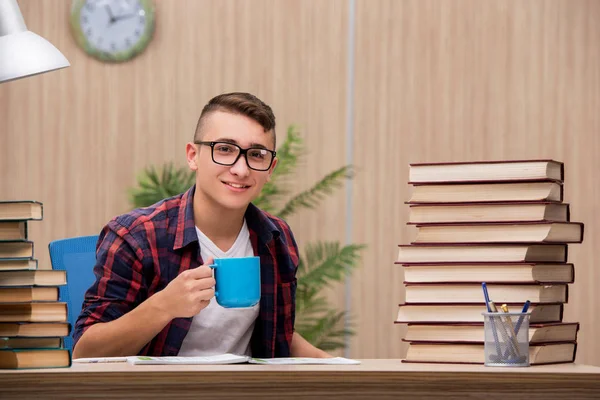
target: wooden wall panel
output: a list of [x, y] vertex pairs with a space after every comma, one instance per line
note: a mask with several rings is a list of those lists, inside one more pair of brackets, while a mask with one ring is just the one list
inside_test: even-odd
[[[19, 3], [29, 29], [45, 37], [60, 49], [73, 65], [68, 69], [0, 85], [0, 199], [35, 199], [44, 202], [45, 221], [30, 224], [30, 232], [41, 268], [50, 268], [47, 245], [51, 240], [82, 235], [97, 234], [109, 219], [130, 209], [126, 192], [135, 182], [136, 175], [147, 165], [168, 162], [185, 165], [185, 145], [192, 137], [201, 108], [212, 96], [229, 91], [250, 91], [272, 106], [277, 118], [279, 144], [284, 138], [289, 124], [298, 124], [308, 150], [292, 182], [296, 192], [305, 189], [327, 173], [344, 165], [347, 1], [243, 0], [210, 1], [202, 0], [155, 1], [157, 25], [154, 39], [147, 50], [135, 60], [119, 65], [104, 64], [89, 57], [75, 44], [68, 27], [70, 0], [23, 1]], [[288, 219], [301, 248], [315, 240], [344, 240], [345, 195], [341, 190], [315, 210], [304, 210]], [[343, 305], [343, 290], [332, 288], [327, 295], [335, 305]]]
[[584, 244], [570, 246], [570, 260], [575, 263], [576, 279], [571, 288], [565, 320], [581, 322], [577, 362], [600, 364], [600, 346], [595, 338], [600, 324], [594, 305], [600, 302], [597, 286], [600, 282], [600, 273], [595, 265], [600, 260], [594, 251], [600, 234], [599, 215], [596, 209], [600, 188], [598, 131], [600, 127], [600, 47], [596, 44], [600, 33], [600, 2], [582, 0], [504, 1], [455, 0], [451, 1], [420, 0], [359, 0], [357, 4], [355, 159], [362, 172], [357, 179], [354, 198], [355, 240], [369, 243], [368, 255], [364, 267], [354, 276], [352, 290], [359, 335], [352, 342], [352, 357], [402, 357], [407, 349], [400, 341], [405, 327], [393, 325], [398, 305], [404, 298], [402, 270], [393, 264], [397, 254], [397, 244], [413, 241], [415, 230], [406, 226], [408, 207], [402, 203], [409, 198], [410, 188], [407, 184], [408, 163], [465, 160], [539, 158], [554, 158], [566, 162], [565, 200], [572, 204], [572, 219], [587, 224]]
[[[77, 47], [68, 27], [70, 1], [19, 1], [28, 27], [54, 43], [73, 64], [64, 70], [0, 85], [0, 167], [0, 199], [37, 199], [45, 203], [45, 221], [30, 225], [41, 266], [48, 267], [47, 243], [53, 239], [97, 233], [110, 218], [129, 209], [127, 190], [135, 181], [135, 175], [148, 165], [172, 161], [184, 166], [186, 144], [192, 137], [201, 108], [214, 95], [228, 91], [251, 91], [273, 107], [278, 121], [278, 140], [283, 141], [288, 124], [300, 124], [308, 152], [296, 178], [297, 190], [304, 189], [320, 177], [344, 163], [345, 47], [347, 5], [345, 1], [218, 1], [156, 1], [156, 35], [146, 52], [132, 61], [117, 66], [93, 60]], [[290, 219], [300, 244], [315, 239], [343, 240], [344, 226], [338, 222], [344, 215], [344, 193], [340, 192], [315, 211], [306, 211]]]

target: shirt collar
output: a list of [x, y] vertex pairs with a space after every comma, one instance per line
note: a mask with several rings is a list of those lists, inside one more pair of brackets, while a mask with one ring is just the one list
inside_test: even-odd
[[[179, 207], [177, 225], [173, 249], [176, 250], [185, 247], [193, 242], [198, 242], [194, 221], [193, 198], [195, 191], [195, 185], [194, 185], [182, 195]], [[266, 214], [253, 204], [249, 204], [245, 213], [246, 222], [250, 231], [256, 233], [259, 242], [267, 243], [274, 239], [277, 239], [280, 235], [280, 230]]]

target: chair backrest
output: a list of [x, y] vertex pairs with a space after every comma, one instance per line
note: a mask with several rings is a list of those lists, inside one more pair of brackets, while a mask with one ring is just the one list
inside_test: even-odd
[[[67, 284], [59, 287], [60, 300], [67, 303], [68, 321], [73, 329], [81, 310], [85, 293], [95, 280], [93, 270], [96, 260], [95, 247], [98, 239], [98, 235], [93, 235], [57, 240], [49, 243], [50, 260], [53, 269], [66, 271], [67, 279]], [[73, 343], [72, 334], [68, 337], [64, 337], [64, 347], [72, 350]]]

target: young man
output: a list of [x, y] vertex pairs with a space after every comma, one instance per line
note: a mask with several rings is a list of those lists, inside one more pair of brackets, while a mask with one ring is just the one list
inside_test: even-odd
[[[186, 145], [187, 163], [196, 174], [196, 184], [185, 193], [117, 217], [108, 223], [101, 232], [97, 248], [96, 281], [86, 294], [82, 310], [74, 328], [74, 358], [106, 356], [144, 355], [165, 356], [198, 356], [225, 353], [250, 354], [256, 357], [330, 357], [327, 353], [314, 347], [294, 331], [296, 277], [298, 249], [289, 227], [285, 222], [262, 211], [251, 204], [270, 177], [277, 163], [275, 148], [275, 118], [270, 107], [254, 96], [246, 93], [230, 93], [215, 97], [202, 109], [193, 142]], [[224, 309], [213, 298], [215, 281], [209, 266], [214, 258], [254, 256], [261, 258], [261, 300], [254, 308]]]

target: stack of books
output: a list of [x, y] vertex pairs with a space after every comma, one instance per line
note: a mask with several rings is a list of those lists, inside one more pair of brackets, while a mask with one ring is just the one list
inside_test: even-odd
[[43, 206], [40, 202], [30, 201], [0, 201], [0, 369], [59, 367], [67, 367], [71, 365], [71, 354], [63, 345], [63, 338], [69, 335], [71, 328], [67, 321], [67, 304], [59, 301], [59, 286], [67, 284], [65, 271], [46, 269], [38, 269], [38, 261], [34, 256], [34, 243], [28, 237], [28, 225], [30, 221], [41, 221], [43, 217]]
[[407, 203], [410, 209], [408, 223], [417, 227], [416, 239], [409, 245], [400, 245], [396, 264], [403, 266], [406, 300], [399, 308], [396, 323], [408, 324], [404, 339], [409, 345], [405, 362], [456, 363], [484, 363], [484, 343], [483, 312], [487, 311], [481, 283], [486, 282], [491, 300], [498, 306], [506, 304], [511, 312], [520, 312], [526, 301], [530, 301], [530, 361], [531, 365], [570, 362], [574, 362], [579, 324], [563, 322], [563, 308], [568, 299], [568, 284], [574, 282], [574, 265], [568, 262], [568, 244], [583, 242], [583, 223], [571, 222], [569, 204], [563, 203], [564, 164], [553, 160], [523, 160], [458, 163], [411, 164], [409, 183], [412, 187], [412, 196]]

